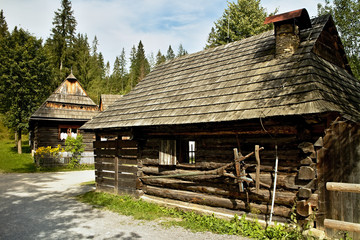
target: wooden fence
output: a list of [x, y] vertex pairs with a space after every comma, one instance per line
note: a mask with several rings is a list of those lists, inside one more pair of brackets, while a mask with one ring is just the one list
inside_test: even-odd
[[[336, 120], [326, 132], [323, 141], [324, 143], [323, 148], [318, 151], [318, 174], [319, 196], [319, 209], [317, 213], [317, 227], [325, 230], [328, 237], [342, 237], [336, 235], [342, 232], [338, 229], [344, 222], [353, 223], [360, 223], [360, 194], [350, 191], [339, 191], [343, 187], [349, 187], [345, 183], [353, 183], [358, 185], [352, 185], [357, 187], [360, 182], [360, 125], [349, 121], [344, 121]], [[350, 237], [354, 239], [360, 239], [360, 234], [356, 232], [349, 232]], [[336, 226], [336, 229], [329, 226]]]
[[[360, 233], [360, 225], [359, 223], [355, 223], [349, 222], [330, 219], [325, 219], [324, 222], [324, 226], [327, 228], [335, 229], [344, 231]], [[332, 182], [328, 182], [326, 185], [326, 189], [330, 191], [349, 192], [356, 193], [360, 193], [360, 184], [342, 183]], [[354, 238], [359, 239], [359, 235], [357, 234], [358, 235], [353, 235]], [[360, 209], [356, 209], [357, 212]]]
[[98, 190], [105, 191], [117, 194], [122, 193], [134, 195], [136, 194], [136, 190], [139, 183], [137, 175], [138, 168], [137, 167], [137, 144], [135, 141], [127, 140], [123, 140], [115, 139], [117, 140], [105, 141], [95, 141], [93, 145], [95, 154], [95, 164], [96, 186]]

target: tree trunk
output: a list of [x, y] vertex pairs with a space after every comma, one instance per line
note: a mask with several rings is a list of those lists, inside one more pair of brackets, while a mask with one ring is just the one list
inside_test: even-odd
[[18, 135], [17, 131], [15, 131], [14, 136], [15, 141], [14, 142], [15, 148], [17, 148], [18, 140]]
[[21, 130], [18, 130], [17, 133], [17, 144], [18, 154], [22, 154], [22, 147], [21, 134]]

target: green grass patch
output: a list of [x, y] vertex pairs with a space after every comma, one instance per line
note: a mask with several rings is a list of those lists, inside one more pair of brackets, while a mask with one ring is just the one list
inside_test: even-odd
[[36, 172], [37, 170], [32, 157], [31, 158], [30, 149], [26, 138], [23, 142], [23, 154], [18, 154], [15, 145], [14, 141], [6, 139], [0, 139], [0, 172], [5, 173], [10, 173], [15, 172], [19, 173], [30, 172]]
[[13, 140], [6, 139], [0, 139], [0, 173], [23, 173], [46, 172], [73, 171], [86, 170], [94, 170], [94, 164], [82, 164], [73, 168], [66, 166], [53, 167], [49, 168], [45, 167], [36, 167], [36, 166], [30, 152], [30, 148], [28, 142], [27, 136], [23, 136], [24, 141], [22, 142], [23, 150], [22, 154], [17, 154], [17, 149]]
[[298, 228], [288, 227], [280, 224], [264, 228], [260, 224], [255, 221], [250, 221], [246, 220], [244, 215], [240, 218], [236, 216], [231, 220], [229, 221], [217, 218], [214, 215], [210, 216], [197, 214], [193, 212], [186, 212], [170, 208], [162, 207], [156, 204], [146, 202], [142, 200], [138, 200], [126, 195], [122, 196], [99, 192], [88, 192], [77, 197], [82, 202], [87, 203], [99, 208], [103, 208], [123, 215], [132, 216], [136, 219], [151, 220], [157, 220], [166, 219], [166, 221], [161, 221], [164, 226], [180, 226], [196, 232], [202, 232], [207, 231], [219, 234], [239, 235], [246, 236], [257, 239], [305, 239]]
[[89, 186], [87, 185], [91, 186], [95, 186], [95, 182], [96, 184], [95, 180], [91, 180], [93, 181], [84, 182], [79, 185], [84, 186]]

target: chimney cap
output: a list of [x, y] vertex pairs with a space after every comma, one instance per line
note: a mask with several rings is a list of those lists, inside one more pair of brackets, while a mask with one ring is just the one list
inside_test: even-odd
[[276, 15], [267, 17], [264, 22], [264, 24], [275, 23], [273, 24], [278, 25], [282, 22], [284, 22], [293, 19], [295, 20], [297, 25], [298, 25], [300, 30], [303, 29], [309, 28], [312, 26], [311, 23], [309, 15], [306, 9], [304, 8], [302, 9], [301, 9]]

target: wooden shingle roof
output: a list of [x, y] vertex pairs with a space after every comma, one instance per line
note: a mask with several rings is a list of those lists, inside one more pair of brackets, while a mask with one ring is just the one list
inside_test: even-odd
[[39, 108], [37, 111], [32, 114], [30, 120], [57, 120], [61, 121], [65, 120], [78, 121], [87, 121], [91, 119], [99, 113], [98, 107], [90, 98], [77, 80], [71, 73], [62, 83], [48, 98]]
[[[349, 71], [330, 62], [319, 56], [314, 49], [320, 48], [320, 39], [325, 29], [334, 26], [331, 16], [323, 16], [311, 20], [312, 27], [300, 31], [301, 43], [295, 54], [287, 58], [275, 58], [275, 37], [273, 31], [266, 32], [259, 35], [221, 46], [185, 56], [165, 63], [157, 67], [128, 94], [83, 126], [84, 129], [100, 129], [139, 126], [147, 126], [232, 121], [263, 117], [314, 114], [329, 112], [337, 112], [357, 120], [360, 120], [360, 83], [353, 77]], [[344, 57], [343, 62], [347, 63]]]
[[104, 111], [105, 110], [112, 104], [117, 100], [123, 97], [123, 95], [117, 94], [101, 94], [100, 99], [100, 111]]

